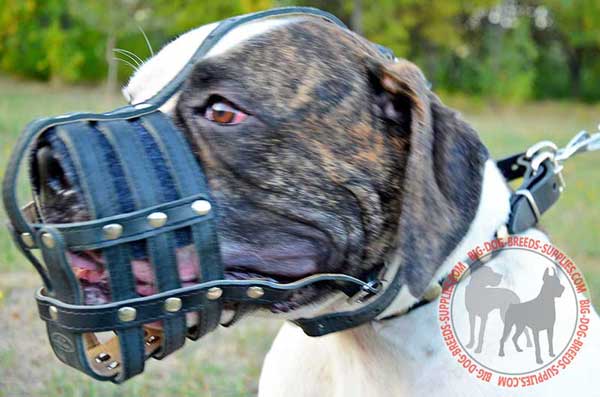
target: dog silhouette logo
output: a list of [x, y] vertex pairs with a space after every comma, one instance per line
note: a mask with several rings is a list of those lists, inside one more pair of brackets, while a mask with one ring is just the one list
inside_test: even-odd
[[477, 254], [456, 263], [442, 284], [442, 291], [438, 304], [438, 317], [442, 339], [456, 363], [481, 381], [495, 383], [499, 386], [508, 387], [536, 384], [552, 379], [566, 369], [573, 361], [573, 353], [581, 350], [585, 345], [590, 321], [588, 315], [593, 309], [585, 281], [577, 267], [567, 255], [546, 241], [514, 237], [511, 244], [494, 248], [492, 244], [474, 247]]
[[[501, 283], [502, 275], [485, 266], [481, 266], [471, 274], [470, 280], [465, 290], [465, 303], [469, 318], [470, 337], [466, 348], [471, 350], [475, 345], [475, 336], [476, 320], [479, 319], [479, 331], [475, 353], [481, 353], [482, 351], [488, 317], [492, 311], [499, 310], [501, 320], [505, 323], [505, 318], [508, 308], [520, 303], [519, 295], [509, 289], [496, 287]], [[527, 346], [531, 348], [531, 340], [528, 332], [524, 332], [527, 338]], [[516, 340], [524, 330], [522, 328], [520, 333], [513, 338], [516, 346]]]
[[512, 303], [507, 307], [504, 319], [504, 326], [503, 333], [500, 343], [499, 357], [505, 356], [504, 345], [512, 329], [517, 328], [512, 339], [516, 350], [522, 352], [517, 341], [519, 336], [528, 328], [533, 332], [533, 338], [535, 346], [535, 355], [537, 364], [542, 364], [541, 352], [539, 339], [541, 331], [547, 331], [548, 344], [550, 357], [555, 357], [553, 345], [554, 331], [556, 316], [555, 300], [561, 297], [565, 288], [561, 283], [556, 270], [552, 276], [546, 268], [543, 277], [543, 285], [538, 295], [533, 299], [529, 301], [521, 303]]

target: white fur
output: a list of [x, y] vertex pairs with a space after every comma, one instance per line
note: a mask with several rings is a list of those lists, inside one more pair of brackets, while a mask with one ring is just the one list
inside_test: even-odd
[[[213, 30], [217, 27], [218, 23], [212, 23], [192, 30], [182, 35], [162, 48], [156, 55], [148, 60], [135, 72], [122, 92], [125, 98], [132, 104], [142, 103], [153, 96], [179, 73], [199, 46]], [[261, 19], [236, 27], [224, 36], [208, 53], [206, 58], [220, 55], [251, 38], [264, 33], [274, 28], [288, 23], [296, 17], [288, 17]], [[162, 112], [171, 113], [175, 105], [177, 96], [175, 96], [161, 107]]]
[[[383, 321], [375, 321], [358, 328], [317, 338], [308, 337], [297, 327], [288, 322], [282, 327], [265, 360], [259, 386], [259, 397], [287, 396], [292, 397], [325, 396], [332, 397], [397, 396], [442, 396], [446, 397], [473, 396], [553, 396], [562, 397], [566, 395], [589, 396], [600, 396], [600, 390], [589, 383], [598, 374], [600, 351], [600, 326], [597, 315], [593, 313], [589, 334], [584, 346], [570, 367], [548, 382], [527, 388], [503, 389], [480, 381], [463, 369], [449, 353], [441, 336], [437, 315], [437, 301], [402, 316]], [[448, 273], [457, 261], [466, 257], [467, 250], [491, 238], [494, 232], [508, 217], [510, 191], [493, 162], [488, 162], [485, 169], [481, 199], [477, 213], [468, 233], [440, 269], [435, 279]], [[534, 266], [517, 251], [501, 253], [502, 262], [496, 262], [512, 287], [529, 283], [540, 275], [531, 273]], [[393, 312], [402, 310], [413, 303], [415, 299], [405, 292], [394, 304]], [[546, 235], [532, 228], [524, 234], [537, 239], [547, 240]], [[494, 350], [497, 346], [484, 345], [484, 353]], [[492, 267], [499, 258], [488, 263]]]

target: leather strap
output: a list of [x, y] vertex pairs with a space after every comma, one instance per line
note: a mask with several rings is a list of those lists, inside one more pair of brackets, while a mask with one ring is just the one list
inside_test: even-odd
[[[216, 280], [171, 290], [148, 296], [121, 300], [106, 304], [95, 305], [71, 304], [51, 296], [43, 287], [35, 294], [41, 319], [72, 332], [103, 331], [125, 329], [156, 321], [165, 317], [165, 303], [168, 298], [181, 298], [181, 307], [178, 313], [184, 313], [204, 310], [210, 303], [210, 296], [209, 291], [214, 288], [219, 288], [222, 294], [219, 299], [224, 302], [249, 303], [255, 305], [270, 305], [274, 302], [279, 302], [287, 300], [298, 290], [313, 285], [325, 285], [335, 288], [341, 285], [347, 290], [351, 290], [355, 293], [364, 288], [368, 288], [368, 284], [354, 277], [340, 274], [319, 274], [288, 284], [284, 284], [263, 280]], [[119, 316], [119, 310], [125, 307], [135, 309], [136, 313], [135, 319], [130, 321], [122, 321]], [[261, 295], [252, 295], [256, 288], [260, 288]]]
[[[94, 128], [87, 123], [65, 124], [58, 128], [57, 134], [65, 143], [73, 160], [91, 218], [101, 218], [113, 216], [121, 212], [121, 204], [113, 182], [113, 177], [110, 172], [110, 166], [98, 150], [89, 150], [90, 147], [98, 148], [102, 146], [103, 137], [100, 130]], [[129, 245], [120, 245], [103, 249], [102, 253], [106, 261], [110, 276], [111, 299], [116, 300], [130, 299], [137, 296], [135, 289], [135, 282], [130, 264], [132, 257]], [[143, 344], [143, 331], [141, 327], [137, 327], [118, 332], [122, 364], [117, 373], [118, 379], [126, 379], [143, 371], [145, 358]], [[78, 290], [79, 286], [76, 279], [70, 289]], [[46, 251], [50, 247], [42, 246], [42, 251]], [[81, 339], [82, 335], [78, 333], [77, 337]]]
[[[203, 173], [196, 159], [192, 156], [191, 151], [179, 152], [177, 148], [188, 144], [180, 134], [161, 134], [160, 132], [169, 127], [164, 118], [150, 115], [143, 119], [142, 123], [158, 144], [172, 175], [174, 175], [176, 189], [181, 197], [192, 196], [200, 192], [208, 192], [208, 186]], [[201, 266], [201, 281], [207, 281], [216, 280], [224, 278], [223, 268], [219, 255], [219, 244], [214, 222], [192, 223], [191, 228], [192, 238], [201, 263], [213, 265], [209, 266]], [[203, 313], [199, 313], [199, 324], [188, 333], [188, 337], [195, 340], [209, 332], [218, 326], [221, 315], [222, 305], [220, 300], [214, 300], [206, 303], [206, 308]], [[216, 210], [212, 210], [210, 216], [215, 216]]]
[[[148, 156], [144, 154], [146, 150], [139, 134], [130, 134], [132, 121], [116, 120], [100, 124], [98, 128], [103, 131], [116, 154], [118, 161], [125, 165], [124, 169], [130, 190], [134, 193], [135, 206], [139, 209], [145, 208], [167, 200], [158, 183], [159, 178]], [[157, 286], [161, 292], [180, 287], [177, 262], [175, 252], [174, 232], [163, 232], [144, 240], [147, 254], [154, 271]], [[163, 343], [158, 355], [162, 357], [178, 349], [184, 344], [186, 327], [184, 315], [171, 315], [162, 321], [164, 332]], [[113, 263], [108, 263], [109, 269], [112, 269]], [[113, 199], [119, 197], [115, 193]], [[130, 262], [126, 262], [128, 267]]]
[[509, 182], [520, 178], [526, 177], [519, 188], [511, 195], [510, 202], [511, 210], [507, 226], [510, 234], [517, 234], [537, 225], [542, 215], [558, 201], [561, 193], [562, 183], [557, 165], [550, 159], [544, 160], [535, 171], [531, 170], [531, 159], [525, 159], [525, 153], [520, 153], [498, 161], [497, 166]]

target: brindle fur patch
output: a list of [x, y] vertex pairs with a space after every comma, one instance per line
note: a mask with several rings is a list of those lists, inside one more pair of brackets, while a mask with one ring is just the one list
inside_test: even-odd
[[[302, 20], [253, 39], [231, 52], [198, 64], [177, 105], [177, 120], [194, 143], [221, 206], [222, 216], [221, 232], [227, 240], [257, 236], [264, 227], [284, 227], [278, 222], [299, 222], [313, 226], [327, 233], [334, 260], [321, 264], [320, 271], [341, 271], [359, 275], [391, 255], [402, 257], [405, 281], [413, 286], [416, 294], [464, 233], [473, 216], [479, 197], [481, 168], [487, 155], [474, 132], [428, 92], [421, 72], [411, 63], [387, 64], [369, 42], [336, 27], [311, 20]], [[199, 117], [198, 106], [211, 95], [222, 95], [252, 115], [252, 119], [240, 126], [217, 126]]]

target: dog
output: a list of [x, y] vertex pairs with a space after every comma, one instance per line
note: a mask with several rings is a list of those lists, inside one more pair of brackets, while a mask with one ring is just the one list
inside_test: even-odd
[[539, 339], [539, 335], [542, 330], [546, 330], [547, 334], [550, 357], [555, 357], [553, 343], [554, 328], [556, 320], [556, 305], [555, 300], [563, 294], [565, 287], [561, 284], [557, 273], [550, 275], [548, 269], [546, 269], [543, 276], [543, 285], [537, 297], [527, 302], [512, 304], [507, 308], [504, 324], [503, 334], [500, 343], [499, 354], [502, 358], [505, 354], [504, 349], [504, 345], [513, 327], [517, 328], [513, 337], [513, 342], [517, 351], [522, 352], [517, 342], [519, 336], [526, 331], [526, 326], [532, 329], [535, 348], [535, 355], [537, 364], [542, 364], [541, 352]]
[[[470, 280], [465, 290], [465, 306], [469, 314], [470, 338], [466, 348], [470, 349], [475, 346], [475, 336], [476, 318], [480, 317], [480, 325], [477, 346], [474, 353], [481, 353], [488, 316], [494, 309], [499, 309], [501, 318], [504, 323], [506, 311], [510, 305], [520, 303], [519, 296], [511, 290], [504, 288], [487, 288], [490, 287], [496, 287], [502, 281], [502, 274], [493, 271], [490, 267], [483, 265], [476, 269], [471, 275]], [[527, 341], [527, 346], [531, 347], [531, 341], [528, 333], [526, 331]]]
[[[474, 129], [435, 95], [418, 67], [405, 60], [386, 60], [374, 45], [353, 33], [313, 17], [295, 16], [260, 20], [239, 27], [226, 35], [196, 66], [177, 96], [161, 107], [183, 131], [203, 168], [220, 214], [217, 225], [226, 277], [247, 278], [263, 277], [284, 282], [319, 273], [339, 272], [358, 276], [384, 263], [390, 269], [400, 269], [403, 287], [391, 305], [374, 321], [356, 328], [312, 339], [291, 323], [284, 324], [265, 359], [259, 385], [259, 396], [425, 396], [506, 395], [506, 390], [479, 381], [462, 369], [447, 351], [439, 331], [436, 302], [402, 315], [472, 247], [491, 238], [508, 219], [510, 190]], [[194, 29], [173, 41], [141, 66], [122, 92], [131, 104], [141, 104], [175, 76], [215, 24]], [[591, 379], [597, 374], [599, 349], [597, 316], [592, 317], [587, 345], [567, 372], [548, 383], [523, 390], [522, 395], [560, 395], [565, 392], [590, 395], [581, 379]], [[306, 318], [343, 309], [348, 297], [323, 287], [314, 287], [276, 306], [254, 312], [256, 322], [263, 315], [284, 319]], [[62, 186], [39, 202], [46, 222], [70, 222], [90, 217], [71, 186]], [[526, 266], [512, 269], [516, 279], [532, 276]], [[543, 233], [531, 229], [526, 235], [544, 239]]]

